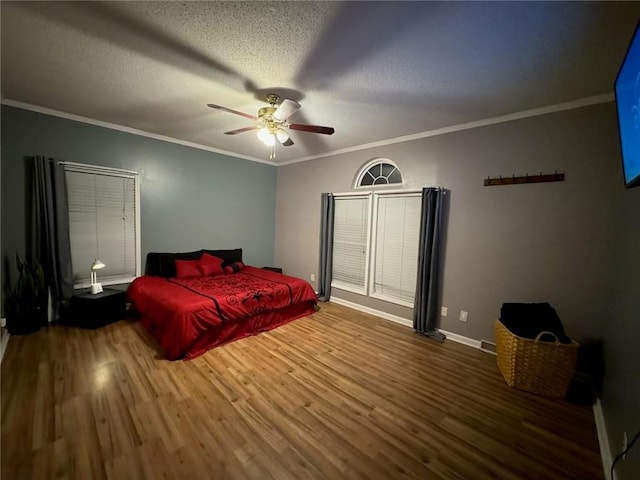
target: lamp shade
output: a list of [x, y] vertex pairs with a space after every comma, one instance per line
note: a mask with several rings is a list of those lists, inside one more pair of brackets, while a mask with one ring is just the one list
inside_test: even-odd
[[97, 275], [96, 271], [105, 267], [106, 265], [98, 259], [96, 258], [91, 266], [90, 279], [91, 277], [91, 293], [94, 294], [102, 293], [103, 289], [101, 283], [97, 282]]
[[95, 259], [91, 266], [91, 270], [93, 271], [101, 269], [105, 267], [106, 265], [98, 259]]
[[269, 146], [270, 146], [274, 145], [275, 141], [275, 136], [271, 133], [267, 127], [262, 127], [257, 133], [258, 138], [264, 143]]
[[289, 136], [287, 132], [286, 131], [282, 129], [278, 129], [276, 133], [277, 138], [280, 143], [282, 144], [288, 141], [289, 140]]

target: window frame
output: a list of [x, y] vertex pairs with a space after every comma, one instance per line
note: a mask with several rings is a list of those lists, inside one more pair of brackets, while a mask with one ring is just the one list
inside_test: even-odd
[[[376, 252], [377, 244], [378, 211], [379, 199], [382, 197], [394, 197], [398, 198], [407, 197], [421, 197], [422, 190], [408, 189], [396, 191], [373, 192], [373, 204], [372, 208], [373, 222], [371, 226], [371, 241], [370, 248], [372, 252]], [[414, 308], [415, 294], [414, 292], [414, 301], [410, 302], [396, 297], [375, 292], [375, 254], [371, 253], [371, 260], [369, 282], [367, 296], [373, 298], [407, 307]], [[419, 266], [416, 264], [416, 274]]]
[[[109, 277], [100, 280], [101, 285], [116, 285], [129, 283], [141, 275], [141, 238], [140, 221], [141, 217], [140, 206], [140, 174], [138, 171], [71, 162], [59, 162], [64, 166], [65, 172], [65, 183], [67, 171], [92, 175], [103, 175], [114, 176], [133, 179], [134, 183], [135, 237], [135, 276]], [[90, 279], [73, 284], [74, 289], [85, 289], [91, 287]], [[90, 265], [87, 265], [87, 270], [90, 271]]]
[[[333, 194], [334, 200], [345, 198], [362, 198], [367, 199], [367, 234], [365, 246], [365, 265], [364, 280], [362, 288], [355, 288], [353, 285], [334, 280], [332, 274], [331, 287], [350, 292], [366, 296], [368, 287], [369, 279], [370, 250], [371, 236], [371, 210], [372, 192], [349, 192], [347, 193], [341, 193]], [[335, 235], [335, 226], [334, 228], [334, 237]]]
[[[369, 161], [362, 166], [358, 172], [354, 181], [353, 188], [357, 190], [372, 190], [394, 188], [401, 188], [405, 183], [404, 177], [401, 171], [395, 162], [387, 158], [378, 157]], [[374, 167], [380, 164], [388, 164], [394, 167], [396, 171], [400, 174], [401, 182], [397, 183], [393, 183], [372, 185], [361, 185], [363, 177]]]
[[[381, 191], [333, 193], [334, 198], [360, 197], [369, 197], [368, 222], [365, 267], [365, 285], [363, 289], [357, 289], [350, 285], [341, 283], [332, 279], [330, 287], [342, 290], [406, 307], [413, 308], [415, 304], [395, 297], [374, 292], [375, 255], [374, 254], [377, 242], [375, 233], [377, 229], [377, 201], [378, 197], [395, 196], [399, 197], [406, 196], [414, 196], [421, 197], [423, 188], [397, 189], [398, 188]], [[416, 272], [419, 267], [416, 263]]]

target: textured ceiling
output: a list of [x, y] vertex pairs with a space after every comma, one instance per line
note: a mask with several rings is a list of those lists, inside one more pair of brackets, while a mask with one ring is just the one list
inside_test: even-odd
[[290, 121], [331, 126], [337, 131], [332, 137], [291, 131], [295, 145], [276, 150], [279, 163], [374, 142], [611, 92], [613, 82], [640, 13], [640, 2], [463, 3], [453, 2], [53, 2], [1, 2], [2, 98], [48, 108], [223, 150], [239, 156], [266, 160], [269, 152], [253, 132], [229, 137], [222, 132], [252, 124], [248, 119], [205, 107], [210, 102], [253, 114], [264, 104], [264, 94], [273, 91], [303, 104]]

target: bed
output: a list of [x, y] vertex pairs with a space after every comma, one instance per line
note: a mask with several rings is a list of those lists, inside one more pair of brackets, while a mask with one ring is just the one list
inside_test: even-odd
[[[263, 269], [244, 265], [242, 261], [242, 249], [229, 250], [205, 250], [183, 253], [148, 253], [146, 261], [145, 274], [132, 282], [126, 293], [133, 309], [140, 317], [142, 325], [157, 342], [168, 359], [192, 359], [219, 345], [275, 328], [296, 319], [309, 315], [315, 311], [317, 296], [310, 284], [302, 279]], [[205, 260], [214, 262], [213, 273], [205, 268]]]

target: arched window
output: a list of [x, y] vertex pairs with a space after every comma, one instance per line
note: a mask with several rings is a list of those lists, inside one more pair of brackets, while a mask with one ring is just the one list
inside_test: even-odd
[[402, 185], [402, 177], [401, 173], [395, 164], [391, 160], [383, 158], [378, 158], [369, 162], [362, 167], [356, 179], [355, 188], [369, 188], [378, 186], [395, 185]]

